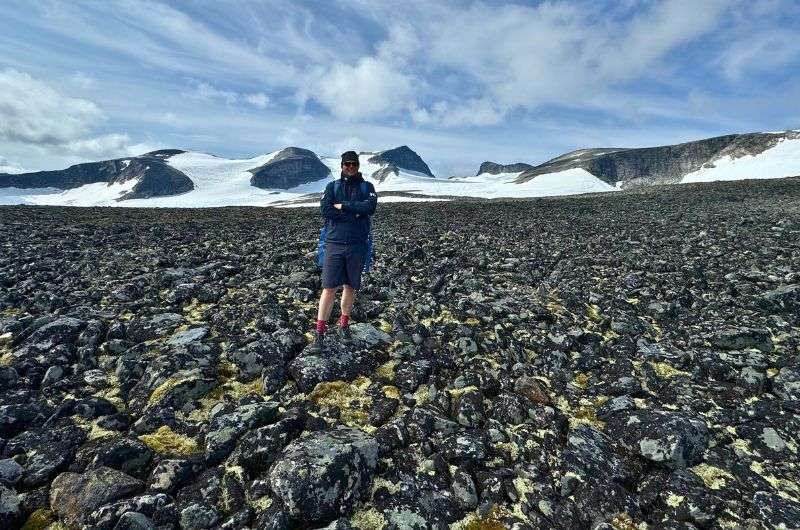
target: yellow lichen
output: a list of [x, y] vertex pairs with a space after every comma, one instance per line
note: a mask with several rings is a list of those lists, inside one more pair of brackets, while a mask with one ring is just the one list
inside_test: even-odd
[[586, 389], [587, 385], [588, 387], [589, 376], [588, 374], [579, 372], [572, 381], [573, 385], [581, 389]]
[[[451, 397], [451, 399], [455, 400], [461, 397], [465, 393], [478, 390], [478, 386], [471, 385], [466, 387], [451, 389], [447, 390]], [[427, 387], [425, 387], [425, 388], [427, 392]]]
[[31, 513], [31, 514], [23, 525], [21, 530], [43, 530], [56, 522], [56, 516], [49, 508], [40, 508]]
[[778, 375], [778, 374], [780, 370], [777, 368], [768, 368], [766, 374], [767, 372], [767, 377], [772, 378], [773, 378]]
[[633, 519], [629, 514], [622, 512], [614, 515], [611, 521], [611, 525], [614, 530], [637, 530], [641, 527]]
[[481, 321], [477, 318], [473, 317], [469, 317], [463, 322], [465, 325], [472, 326], [476, 326], [481, 324]]
[[350, 522], [353, 527], [362, 530], [381, 530], [386, 527], [388, 523], [382, 513], [373, 507], [359, 510], [353, 513], [350, 519]]
[[176, 433], [167, 425], [161, 427], [151, 434], [139, 435], [139, 439], [157, 453], [161, 454], [190, 455], [198, 453], [202, 451], [196, 440], [187, 436]]
[[678, 495], [674, 493], [669, 493], [666, 499], [666, 505], [673, 507], [678, 507], [682, 503], [685, 498], [684, 496]]
[[727, 483], [726, 480], [735, 478], [727, 471], [704, 463], [702, 463], [688, 469], [702, 479], [707, 487], [715, 490], [725, 487]]
[[199, 407], [184, 416], [178, 411], [177, 416], [193, 421], [200, 422], [207, 422], [210, 418], [210, 414], [214, 406], [221, 402], [225, 401], [226, 397], [236, 400], [247, 395], [264, 395], [264, 388], [261, 379], [257, 378], [252, 381], [247, 383], [243, 383], [235, 379], [229, 379], [225, 376], [221, 375], [218, 385], [202, 397], [198, 399]]
[[205, 321], [203, 314], [208, 308], [213, 307], [213, 304], [209, 303], [200, 303], [197, 299], [193, 299], [190, 303], [183, 308], [186, 320], [191, 324], [199, 324]]
[[359, 428], [371, 433], [375, 428], [369, 424], [369, 410], [372, 404], [372, 398], [365, 393], [371, 382], [369, 378], [361, 376], [352, 382], [341, 381], [324, 382], [318, 383], [309, 395], [308, 400], [320, 407], [338, 408], [340, 413], [339, 418], [343, 423], [351, 427]]
[[512, 461], [518, 460], [519, 454], [519, 448], [517, 444], [513, 442], [498, 442], [494, 444], [496, 448], [508, 454]]
[[383, 332], [387, 333], [391, 333], [393, 329], [393, 325], [385, 320], [381, 319], [379, 322], [379, 327]]
[[776, 491], [778, 495], [786, 499], [796, 502], [800, 500], [800, 486], [797, 484], [789, 480], [777, 477], [773, 474], [768, 472], [764, 469], [764, 465], [760, 462], [753, 461], [750, 465], [750, 470], [758, 474], [772, 486]]
[[379, 366], [376, 370], [376, 375], [381, 378], [388, 381], [395, 381], [395, 368], [399, 362], [397, 359], [393, 359]]
[[662, 378], [670, 378], [678, 376], [691, 376], [690, 372], [683, 371], [676, 368], [665, 362], [650, 361], [650, 364], [658, 376]]
[[0, 366], [7, 366], [11, 365], [13, 360], [13, 356], [11, 352], [7, 352], [0, 355]]
[[263, 496], [253, 500], [249, 502], [250, 506], [256, 510], [257, 512], [261, 512], [267, 509], [272, 505], [273, 501], [271, 497], [267, 496]]
[[399, 400], [401, 399], [400, 390], [395, 386], [387, 385], [382, 388], [384, 396], [390, 399], [394, 399]]
[[148, 401], [150, 405], [160, 402], [167, 394], [171, 390], [183, 383], [193, 381], [194, 377], [174, 377], [168, 379], [152, 391]]

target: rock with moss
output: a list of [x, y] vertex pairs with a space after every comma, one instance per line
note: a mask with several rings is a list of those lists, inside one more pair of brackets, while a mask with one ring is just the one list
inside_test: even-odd
[[340, 515], [348, 514], [355, 504], [369, 489], [378, 462], [378, 445], [375, 439], [356, 429], [340, 427], [332, 430], [318, 432], [291, 442], [269, 470], [269, 482], [272, 490], [288, 509], [291, 515], [305, 522], [330, 520]]
[[137, 493], [143, 489], [144, 484], [140, 481], [119, 471], [105, 467], [99, 467], [83, 474], [71, 473], [63, 473], [53, 480], [50, 492], [50, 507], [59, 517], [71, 526], [81, 526], [91, 513], [104, 505], [119, 499], [127, 497]]

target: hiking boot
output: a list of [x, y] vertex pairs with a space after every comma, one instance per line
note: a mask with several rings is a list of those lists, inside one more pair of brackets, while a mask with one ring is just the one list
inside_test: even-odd
[[312, 343], [307, 346], [308, 351], [312, 353], [319, 353], [322, 351], [324, 344], [323, 345], [324, 339], [324, 332], [316, 330], [314, 332], [314, 339]]
[[338, 336], [340, 341], [345, 344], [351, 344], [352, 340], [352, 336], [348, 325], [344, 327], [340, 327], [338, 331]]

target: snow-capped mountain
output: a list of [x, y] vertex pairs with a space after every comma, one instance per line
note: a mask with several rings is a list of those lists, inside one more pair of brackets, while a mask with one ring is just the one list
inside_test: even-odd
[[[753, 178], [773, 178], [800, 175], [800, 130], [777, 133], [757, 133], [725, 136], [670, 146], [636, 149], [584, 149], [565, 154], [537, 166], [521, 163], [505, 165], [485, 161], [476, 176], [437, 178], [422, 158], [407, 146], [381, 151], [360, 153], [361, 171], [365, 179], [373, 183], [383, 202], [447, 200], [456, 197], [500, 198], [505, 197], [530, 197], [603, 192], [648, 185]], [[331, 179], [339, 177], [340, 156], [319, 157], [312, 151], [295, 147], [288, 148], [248, 159], [227, 159], [204, 153], [176, 150], [159, 150], [135, 157], [75, 165], [64, 170], [0, 175], [0, 204], [71, 205], [75, 206], [196, 207], [240, 205], [259, 206], [317, 206], [320, 194]]]
[[616, 148], [584, 149], [567, 153], [542, 164], [522, 171], [515, 182], [522, 184], [554, 172], [580, 168], [615, 188], [624, 189], [661, 184], [671, 184], [717, 180], [736, 180], [750, 178], [776, 178], [800, 175], [800, 130], [770, 133], [752, 133], [722, 136], [674, 145], [647, 148], [625, 149]]

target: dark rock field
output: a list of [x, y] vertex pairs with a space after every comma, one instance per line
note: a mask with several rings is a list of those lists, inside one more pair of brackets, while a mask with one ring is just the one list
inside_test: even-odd
[[350, 344], [337, 339], [335, 305], [326, 351], [314, 356], [307, 349], [321, 285], [313, 257], [321, 221], [317, 209], [224, 208], [200, 210], [0, 207], [0, 528], [5, 529], [419, 529], [800, 529], [800, 178], [787, 179], [654, 187], [622, 193], [551, 199], [379, 204], [374, 220], [377, 259], [356, 300]]

